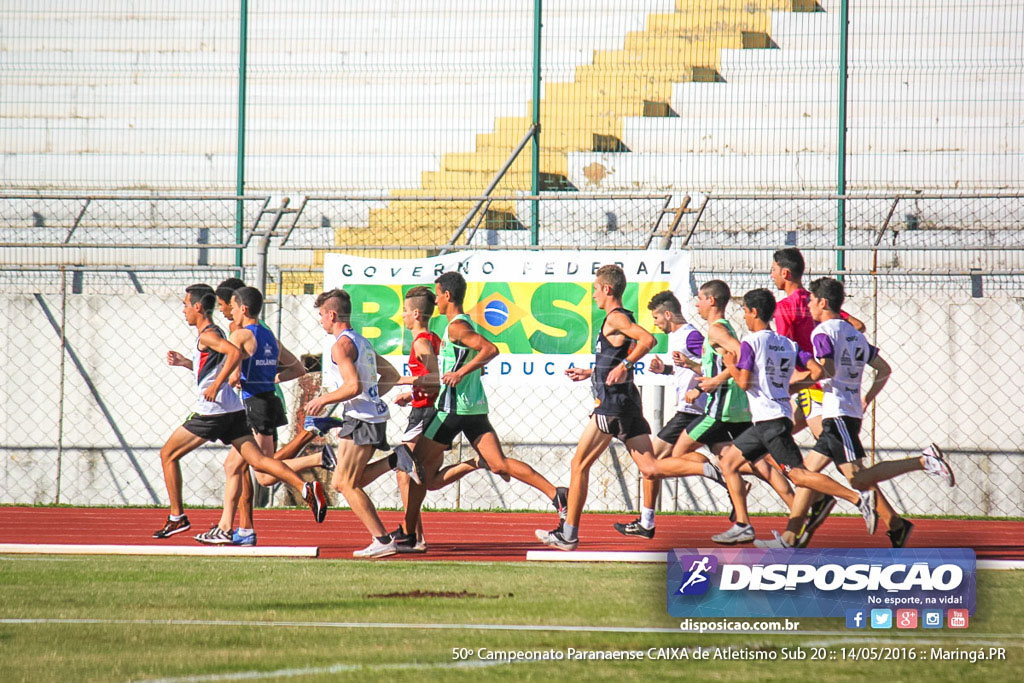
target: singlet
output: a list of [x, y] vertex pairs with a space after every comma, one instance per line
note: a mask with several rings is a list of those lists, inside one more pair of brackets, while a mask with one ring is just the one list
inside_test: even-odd
[[[197, 385], [197, 400], [195, 406], [194, 413], [201, 415], [216, 415], [230, 413], [244, 410], [244, 406], [238, 395], [227, 381], [223, 383], [219, 390], [215, 401], [207, 401], [203, 396], [203, 392], [212, 385], [223, 366], [225, 359], [225, 355], [210, 349], [200, 350], [198, 337], [192, 363]], [[210, 324], [200, 332], [200, 336], [204, 333], [211, 331], [221, 338], [225, 338], [221, 329], [214, 324]]]
[[[351, 329], [345, 329], [332, 340], [323, 357], [323, 377], [322, 384], [327, 391], [338, 389], [344, 383], [338, 366], [331, 352], [335, 343], [343, 336], [347, 337], [355, 347], [357, 356], [354, 362], [362, 393], [338, 404], [331, 413], [336, 417], [356, 419], [371, 423], [381, 423], [389, 420], [389, 411], [386, 403], [380, 400], [377, 384], [378, 375], [376, 364], [376, 355], [369, 341]], [[341, 414], [337, 414], [338, 408], [342, 409]]]
[[[437, 390], [429, 391], [421, 387], [413, 385], [412, 390], [412, 407], [419, 408], [431, 406], [437, 397]], [[413, 377], [420, 377], [428, 374], [428, 369], [419, 360], [413, 347], [410, 351], [408, 366]], [[413, 346], [419, 339], [426, 339], [430, 345], [432, 352], [436, 355], [440, 353], [441, 339], [431, 331], [427, 331], [416, 336], [413, 341]]]
[[877, 356], [879, 350], [867, 342], [866, 338], [849, 323], [840, 319], [829, 319], [816, 326], [811, 335], [814, 357], [820, 359], [832, 358], [834, 365], [834, 377], [820, 381], [824, 393], [822, 401], [822, 416], [827, 419], [845, 416], [861, 418], [863, 414], [860, 390], [865, 367]]
[[[481, 371], [478, 369], [466, 375], [454, 388], [442, 384], [435, 405], [437, 410], [448, 414], [469, 415], [487, 414], [488, 405], [481, 379]], [[451, 323], [461, 320], [476, 329], [470, 317], [464, 313], [456, 316], [449, 322], [441, 336], [441, 347], [439, 357], [440, 366], [439, 370], [442, 377], [447, 373], [457, 371], [475, 358], [478, 351], [451, 341], [448, 333]]]
[[751, 371], [753, 380], [747, 394], [752, 421], [756, 423], [781, 418], [792, 418], [789, 389], [791, 376], [795, 366], [800, 365], [799, 348], [795, 342], [769, 329], [765, 329], [750, 334], [741, 343], [741, 353], [736, 368]]
[[[731, 377], [708, 397], [705, 409], [705, 414], [719, 421], [726, 422], [748, 422], [751, 418], [745, 392], [737, 386]], [[703, 377], [712, 378], [720, 374], [725, 368], [721, 354], [714, 350], [709, 340], [705, 339], [702, 351], [701, 365]], [[720, 319], [709, 324], [721, 323], [732, 335], [736, 336], [731, 324], [725, 319]]]
[[[610, 371], [625, 360], [636, 342], [632, 340], [618, 347], [612, 345], [603, 333], [604, 321], [602, 321], [600, 331], [595, 343], [595, 364], [591, 377], [595, 401], [594, 413], [604, 415], [621, 415], [633, 412], [642, 412], [641, 399], [635, 383], [633, 369], [628, 370], [625, 381], [611, 385], [605, 384]], [[610, 314], [619, 311], [625, 314], [631, 322], [636, 322], [633, 313], [623, 308], [618, 308], [608, 312]]]
[[248, 399], [255, 395], [275, 391], [279, 351], [278, 343], [270, 330], [258, 324], [244, 326], [253, 334], [256, 344], [254, 353], [241, 362], [241, 390], [243, 399]]
[[676, 331], [668, 333], [668, 348], [670, 355], [669, 362], [672, 363], [673, 377], [676, 383], [676, 412], [703, 414], [706, 398], [703, 393], [692, 403], [686, 401], [685, 394], [698, 386], [700, 376], [686, 367], [674, 365], [671, 355], [674, 351], [679, 351], [688, 358], [695, 361], [700, 361], [704, 339], [703, 335], [691, 324], [685, 323]]

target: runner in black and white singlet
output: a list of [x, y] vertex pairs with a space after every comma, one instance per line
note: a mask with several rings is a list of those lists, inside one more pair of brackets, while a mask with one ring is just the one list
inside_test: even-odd
[[170, 515], [163, 528], [152, 534], [156, 538], [166, 538], [190, 529], [190, 524], [184, 513], [181, 494], [180, 458], [208, 441], [219, 440], [236, 448], [245, 461], [256, 470], [270, 473], [301, 491], [319, 523], [326, 513], [326, 499], [319, 481], [309, 485], [285, 466], [261, 453], [248, 428], [242, 403], [226, 381], [240, 360], [240, 352], [210, 320], [216, 298], [213, 289], [206, 285], [194, 285], [186, 288], [183, 311], [187, 323], [198, 330], [196, 351], [192, 362], [173, 350], [168, 353], [168, 364], [194, 369], [198, 393], [196, 408], [183, 425], [175, 430], [160, 451], [161, 461], [170, 504]]
[[595, 408], [578, 444], [572, 463], [566, 519], [560, 528], [551, 531], [536, 529], [536, 537], [546, 545], [568, 551], [576, 550], [578, 544], [578, 529], [588, 490], [590, 469], [615, 437], [624, 442], [631, 456], [645, 476], [653, 476], [654, 458], [649, 426], [642, 414], [639, 393], [633, 381], [633, 366], [656, 345], [652, 334], [636, 323], [633, 314], [621, 305], [626, 286], [625, 274], [618, 265], [606, 265], [597, 270], [593, 287], [593, 299], [599, 309], [606, 311], [595, 345], [595, 363], [593, 369], [571, 368], [565, 374], [573, 381], [592, 380], [595, 397]]

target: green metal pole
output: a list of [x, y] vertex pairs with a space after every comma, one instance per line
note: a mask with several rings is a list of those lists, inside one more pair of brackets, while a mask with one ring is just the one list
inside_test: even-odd
[[[847, 61], [848, 39], [848, 0], [841, 1], [840, 23], [839, 81], [838, 124], [838, 144], [837, 195], [846, 195], [846, 148], [847, 126]], [[845, 200], [841, 199], [838, 202], [836, 245], [840, 247], [845, 245], [846, 222], [845, 217]], [[843, 280], [842, 272], [845, 268], [845, 251], [840, 249], [836, 256], [836, 264], [839, 274], [838, 279]]]
[[[538, 196], [540, 189], [540, 175], [539, 171], [540, 153], [540, 109], [541, 87], [541, 39], [542, 17], [542, 0], [534, 0], [534, 31], [532, 123], [534, 127], [534, 132], [531, 151], [531, 195]], [[535, 199], [532, 203], [531, 218], [531, 245], [539, 245], [539, 201]]]
[[[246, 128], [246, 88], [247, 66], [247, 11], [248, 0], [241, 0], [240, 21], [239, 68], [237, 143], [236, 196], [243, 197], [245, 189], [245, 150]], [[244, 202], [239, 199], [236, 203], [236, 233], [235, 238], [237, 246], [242, 244], [244, 231]], [[238, 277], [242, 277], [243, 255], [241, 249], [235, 249], [235, 264], [238, 271]]]

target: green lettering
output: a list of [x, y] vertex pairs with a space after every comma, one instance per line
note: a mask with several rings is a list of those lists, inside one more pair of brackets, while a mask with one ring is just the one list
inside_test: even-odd
[[355, 331], [368, 339], [379, 354], [391, 353], [402, 345], [403, 327], [392, 319], [401, 310], [402, 302], [398, 292], [393, 288], [382, 285], [353, 285], [344, 287], [351, 297], [352, 307], [351, 324]]
[[531, 300], [532, 315], [539, 323], [563, 331], [562, 335], [551, 335], [537, 329], [530, 337], [530, 343], [536, 353], [558, 354], [588, 353], [586, 346], [589, 330], [588, 321], [577, 313], [564, 307], [556, 307], [555, 302], [565, 302], [576, 306], [587, 294], [587, 287], [572, 283], [545, 283], [537, 288]]

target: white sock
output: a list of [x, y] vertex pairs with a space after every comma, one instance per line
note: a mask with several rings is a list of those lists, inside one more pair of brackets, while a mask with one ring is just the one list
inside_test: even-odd
[[651, 508], [643, 507], [641, 509], [641, 518], [640, 525], [646, 529], [651, 529], [655, 527], [655, 510]]
[[568, 541], [572, 541], [577, 539], [577, 534], [578, 532], [577, 527], [565, 523], [563, 526], [563, 538]]
[[236, 531], [239, 536], [248, 536], [254, 534], [254, 529], [250, 528], [246, 528], [238, 527]]
[[169, 515], [169, 519], [172, 521], [180, 521], [186, 517], [184, 513], [180, 515]]

